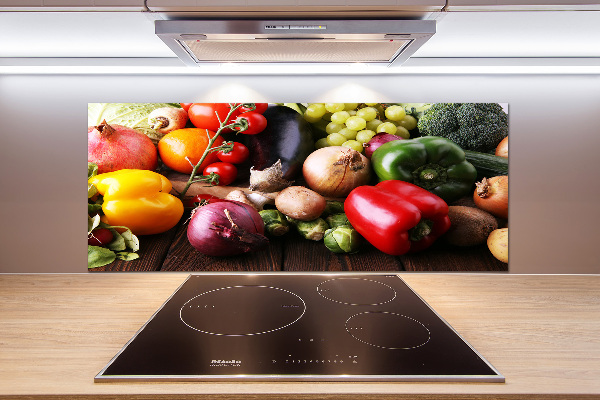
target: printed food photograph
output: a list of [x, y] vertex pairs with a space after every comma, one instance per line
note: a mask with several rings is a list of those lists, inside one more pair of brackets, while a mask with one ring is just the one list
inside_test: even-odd
[[477, 271], [508, 272], [508, 103], [88, 103], [88, 271]]

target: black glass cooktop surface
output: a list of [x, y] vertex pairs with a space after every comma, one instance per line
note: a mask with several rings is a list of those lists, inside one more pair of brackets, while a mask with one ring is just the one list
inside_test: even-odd
[[258, 380], [355, 381], [469, 381], [504, 382], [504, 378], [443, 320], [397, 275], [357, 274], [198, 274], [190, 276], [95, 378], [96, 382], [137, 380], [146, 381]]

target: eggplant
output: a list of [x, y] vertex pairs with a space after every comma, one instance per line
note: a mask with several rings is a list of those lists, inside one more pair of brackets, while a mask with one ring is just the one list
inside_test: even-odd
[[308, 155], [315, 150], [312, 127], [298, 112], [286, 106], [280, 105], [270, 105], [263, 114], [267, 120], [267, 126], [263, 132], [255, 135], [246, 135], [246, 145], [250, 151], [249, 161], [253, 169], [261, 171], [271, 166], [279, 160], [281, 161], [283, 179], [291, 181], [301, 173], [303, 164]]

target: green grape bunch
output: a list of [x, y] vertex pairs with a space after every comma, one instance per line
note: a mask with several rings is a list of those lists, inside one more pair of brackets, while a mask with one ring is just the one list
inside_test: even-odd
[[365, 145], [378, 133], [387, 133], [397, 135], [406, 139], [410, 138], [409, 131], [417, 127], [417, 119], [411, 115], [406, 114], [404, 106], [382, 103], [308, 103], [303, 117], [321, 132], [323, 137], [317, 140], [315, 147], [320, 148], [330, 146], [342, 146], [351, 148], [362, 153]]

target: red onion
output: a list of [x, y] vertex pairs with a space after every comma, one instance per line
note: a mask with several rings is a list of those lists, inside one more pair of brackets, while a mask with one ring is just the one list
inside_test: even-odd
[[383, 144], [392, 141], [398, 140], [402, 140], [403, 138], [399, 136], [391, 134], [385, 133], [377, 133], [368, 143], [364, 144], [364, 150], [365, 156], [370, 160], [373, 152]]
[[205, 255], [214, 256], [224, 256], [235, 255], [260, 250], [267, 246], [268, 240], [264, 235], [264, 224], [262, 218], [255, 209], [245, 204], [235, 201], [222, 201], [198, 207], [192, 213], [187, 230], [187, 236], [190, 243], [194, 248]]

